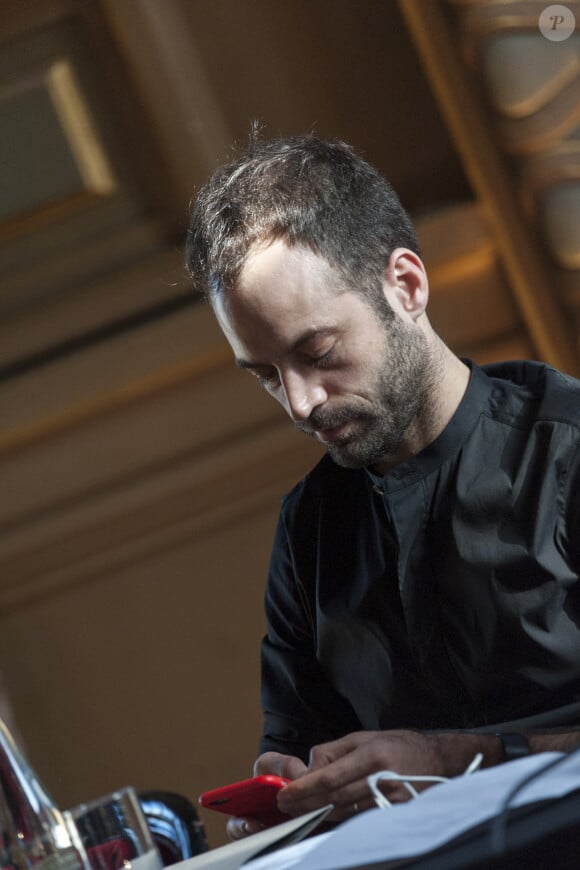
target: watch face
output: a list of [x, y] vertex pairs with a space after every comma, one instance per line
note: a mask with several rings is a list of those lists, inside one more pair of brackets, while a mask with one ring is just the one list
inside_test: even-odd
[[530, 746], [527, 737], [522, 734], [514, 733], [497, 733], [496, 735], [500, 740], [502, 744], [503, 754], [503, 760], [508, 761], [524, 757], [530, 754]]

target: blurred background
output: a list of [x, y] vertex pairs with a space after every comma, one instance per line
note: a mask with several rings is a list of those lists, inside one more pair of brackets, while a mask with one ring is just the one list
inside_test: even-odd
[[[250, 775], [260, 731], [258, 644], [263, 633], [262, 594], [279, 499], [320, 456], [318, 447], [294, 431], [279, 408], [237, 369], [207, 307], [197, 300], [185, 277], [182, 252], [190, 198], [209, 173], [246, 139], [252, 119], [261, 121], [266, 137], [313, 130], [349, 141], [389, 178], [416, 221], [431, 279], [430, 319], [454, 350], [481, 362], [520, 357], [543, 359], [575, 375], [580, 369], [580, 3], [565, 4], [578, 23], [565, 40], [557, 20], [542, 35], [538, 22], [548, 3], [471, 0], [46, 0], [3, 0], [0, 16], [0, 667], [5, 705], [30, 760], [62, 808], [124, 785], [175, 790], [195, 799], [201, 791]], [[211, 847], [225, 842], [223, 817], [203, 811]]]

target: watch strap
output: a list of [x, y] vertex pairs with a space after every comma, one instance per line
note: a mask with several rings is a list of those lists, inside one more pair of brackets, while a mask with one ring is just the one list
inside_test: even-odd
[[519, 733], [501, 733], [497, 732], [495, 736], [499, 737], [502, 747], [503, 761], [510, 761], [530, 755], [531, 753], [530, 745], [527, 737]]

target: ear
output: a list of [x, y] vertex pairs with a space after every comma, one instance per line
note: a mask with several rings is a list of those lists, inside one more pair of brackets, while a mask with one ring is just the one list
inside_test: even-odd
[[397, 248], [391, 254], [385, 270], [383, 289], [388, 302], [400, 314], [405, 313], [415, 321], [424, 313], [428, 303], [429, 291], [428, 277], [423, 263], [420, 257], [409, 249], [403, 248]]

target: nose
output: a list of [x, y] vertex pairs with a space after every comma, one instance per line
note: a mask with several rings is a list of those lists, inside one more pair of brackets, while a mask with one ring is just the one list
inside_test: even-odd
[[303, 374], [292, 370], [282, 375], [282, 383], [286, 400], [285, 404], [287, 412], [295, 422], [301, 422], [307, 419], [315, 408], [323, 404], [328, 398], [327, 392], [313, 370]]

